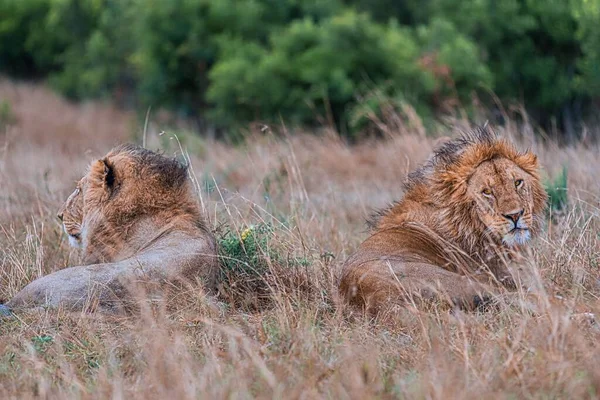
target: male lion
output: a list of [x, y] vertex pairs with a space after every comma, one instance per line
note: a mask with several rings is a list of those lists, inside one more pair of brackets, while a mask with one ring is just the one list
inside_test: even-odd
[[80, 181], [59, 212], [58, 217], [62, 220], [71, 244], [83, 248], [83, 265], [64, 269], [35, 280], [15, 295], [6, 305], [12, 309], [40, 306], [61, 307], [71, 310], [96, 309], [107, 312], [119, 312], [131, 297], [132, 283], [140, 281], [158, 283], [175, 280], [201, 278], [209, 290], [215, 288], [218, 264], [215, 239], [207, 229], [188, 178], [187, 168], [176, 161], [134, 145], [122, 145], [112, 150], [102, 159], [92, 163], [87, 173]]
[[400, 303], [408, 298], [419, 300], [424, 299], [451, 300], [452, 304], [469, 309], [476, 307], [488, 296], [497, 293], [498, 286], [515, 289], [515, 283], [507, 266], [519, 246], [526, 244], [539, 228], [547, 197], [539, 178], [537, 157], [529, 151], [520, 154], [511, 143], [497, 137], [489, 128], [481, 128], [450, 141], [439, 147], [425, 164], [409, 175], [404, 185], [405, 193], [403, 198], [388, 209], [380, 212], [373, 222], [371, 235], [345, 263], [339, 290], [350, 303], [376, 312], [386, 305]]

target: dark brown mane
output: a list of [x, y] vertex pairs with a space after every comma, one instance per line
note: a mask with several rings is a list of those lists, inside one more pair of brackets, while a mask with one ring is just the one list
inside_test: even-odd
[[445, 143], [434, 150], [432, 156], [423, 164], [414, 171], [409, 174], [403, 186], [406, 193], [418, 185], [427, 183], [436, 169], [445, 167], [457, 163], [460, 157], [467, 148], [479, 144], [484, 144], [491, 145], [499, 138], [488, 126], [480, 127], [468, 132], [463, 132], [460, 136]]
[[433, 154], [421, 165], [415, 170], [409, 173], [403, 184], [404, 193], [403, 197], [384, 208], [376, 210], [366, 221], [368, 229], [374, 229], [383, 217], [389, 213], [391, 209], [400, 203], [406, 194], [413, 190], [418, 186], [422, 185], [431, 184], [431, 180], [436, 170], [456, 163], [465, 150], [474, 145], [481, 144], [486, 144], [490, 145], [498, 140], [498, 136], [486, 124], [482, 127], [478, 127], [470, 131], [462, 132], [459, 137], [449, 140], [433, 150]]
[[133, 144], [122, 144], [113, 149], [106, 158], [125, 153], [140, 165], [140, 169], [154, 178], [156, 183], [167, 189], [180, 187], [185, 184], [188, 176], [188, 166], [183, 164], [176, 159], [165, 156], [162, 152], [155, 152]]

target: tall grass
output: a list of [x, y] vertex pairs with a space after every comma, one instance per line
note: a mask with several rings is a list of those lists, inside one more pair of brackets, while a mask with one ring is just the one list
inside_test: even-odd
[[[388, 131], [385, 139], [348, 146], [334, 136], [256, 134], [237, 147], [196, 139], [189, 155], [210, 223], [220, 239], [226, 274], [219, 297], [206, 296], [199, 288], [173, 288], [163, 302], [142, 308], [139, 315], [121, 317], [42, 310], [19, 313], [15, 318], [0, 320], [0, 398], [370, 398], [597, 398], [600, 394], [600, 331], [592, 316], [600, 314], [600, 188], [598, 147], [580, 146], [564, 148], [534, 140], [531, 126], [510, 127], [501, 131], [537, 152], [551, 184], [561, 188], [562, 167], [568, 168], [568, 203], [554, 216], [529, 253], [530, 291], [521, 295], [535, 300], [535, 312], [518, 304], [503, 304], [491, 312], [466, 313], [433, 307], [426, 310], [408, 306], [373, 320], [347, 308], [337, 297], [336, 284], [343, 261], [366, 236], [365, 218], [375, 208], [380, 208], [402, 195], [400, 185], [407, 173], [426, 158], [436, 141], [408, 128], [400, 134]], [[132, 130], [141, 139], [142, 128], [133, 126], [131, 116], [102, 105], [71, 106], [39, 87], [1, 83], [0, 96], [10, 103], [16, 120], [0, 137], [0, 297], [6, 300], [33, 278], [78, 263], [78, 254], [69, 249], [54, 214], [90, 160], [102, 155], [116, 143], [130, 139]], [[157, 134], [163, 127], [148, 124], [147, 145], [172, 154], [181, 150]]]

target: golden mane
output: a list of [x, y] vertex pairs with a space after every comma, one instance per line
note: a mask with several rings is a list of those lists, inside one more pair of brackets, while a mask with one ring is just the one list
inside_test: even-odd
[[473, 212], [472, 202], [466, 199], [466, 184], [477, 167], [484, 162], [498, 158], [509, 159], [533, 178], [533, 208], [535, 216], [535, 224], [532, 228], [536, 233], [539, 229], [546, 206], [547, 196], [540, 180], [537, 156], [528, 150], [520, 153], [513, 144], [499, 136], [487, 126], [463, 133], [457, 138], [448, 141], [437, 148], [426, 162], [409, 174], [403, 185], [404, 196], [389, 207], [378, 211], [366, 222], [371, 229], [383, 229], [408, 221], [402, 211], [404, 202], [417, 201], [427, 203], [443, 211], [443, 221], [440, 225], [447, 227], [437, 232], [444, 237], [448, 234], [469, 249], [475, 248], [487, 229], [482, 223], [476, 223], [477, 218], [465, 218]]

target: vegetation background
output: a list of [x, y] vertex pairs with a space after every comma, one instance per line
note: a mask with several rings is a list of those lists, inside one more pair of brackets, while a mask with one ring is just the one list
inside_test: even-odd
[[[79, 262], [79, 253], [70, 248], [55, 213], [89, 163], [116, 145], [129, 140], [186, 160], [211, 226], [219, 240], [223, 268], [218, 297], [209, 297], [198, 287], [169, 289], [163, 298], [142, 303], [141, 315], [109, 316], [34, 309], [0, 321], [0, 398], [462, 398], [600, 398], [600, 328], [596, 319], [600, 312], [600, 124], [597, 120], [600, 88], [600, 2], [596, 0], [429, 0], [425, 1], [361, 0], [0, 0], [0, 139], [0, 304], [33, 279]], [[545, 228], [528, 253], [530, 284], [519, 302], [503, 303], [488, 312], [465, 313], [433, 305], [425, 309], [411, 305], [374, 318], [354, 312], [338, 300], [337, 281], [342, 263], [367, 236], [365, 218], [373, 211], [400, 197], [404, 176], [427, 158], [439, 137], [451, 135], [489, 119], [500, 134], [539, 154], [550, 199]]]
[[246, 127], [250, 122], [286, 124], [313, 128], [326, 125], [350, 137], [362, 136], [376, 128], [371, 118], [392, 111], [405, 118], [409, 105], [429, 124], [431, 117], [466, 112], [482, 106], [492, 110], [491, 122], [502, 121], [499, 105], [523, 106], [536, 123], [571, 142], [581, 135], [583, 122], [596, 122], [600, 93], [600, 0], [589, 0], [253, 0], [1, 0], [0, 5], [0, 71], [18, 78], [47, 80], [59, 92], [71, 99], [106, 98], [136, 110], [165, 107], [194, 120], [200, 130], [225, 135]]

